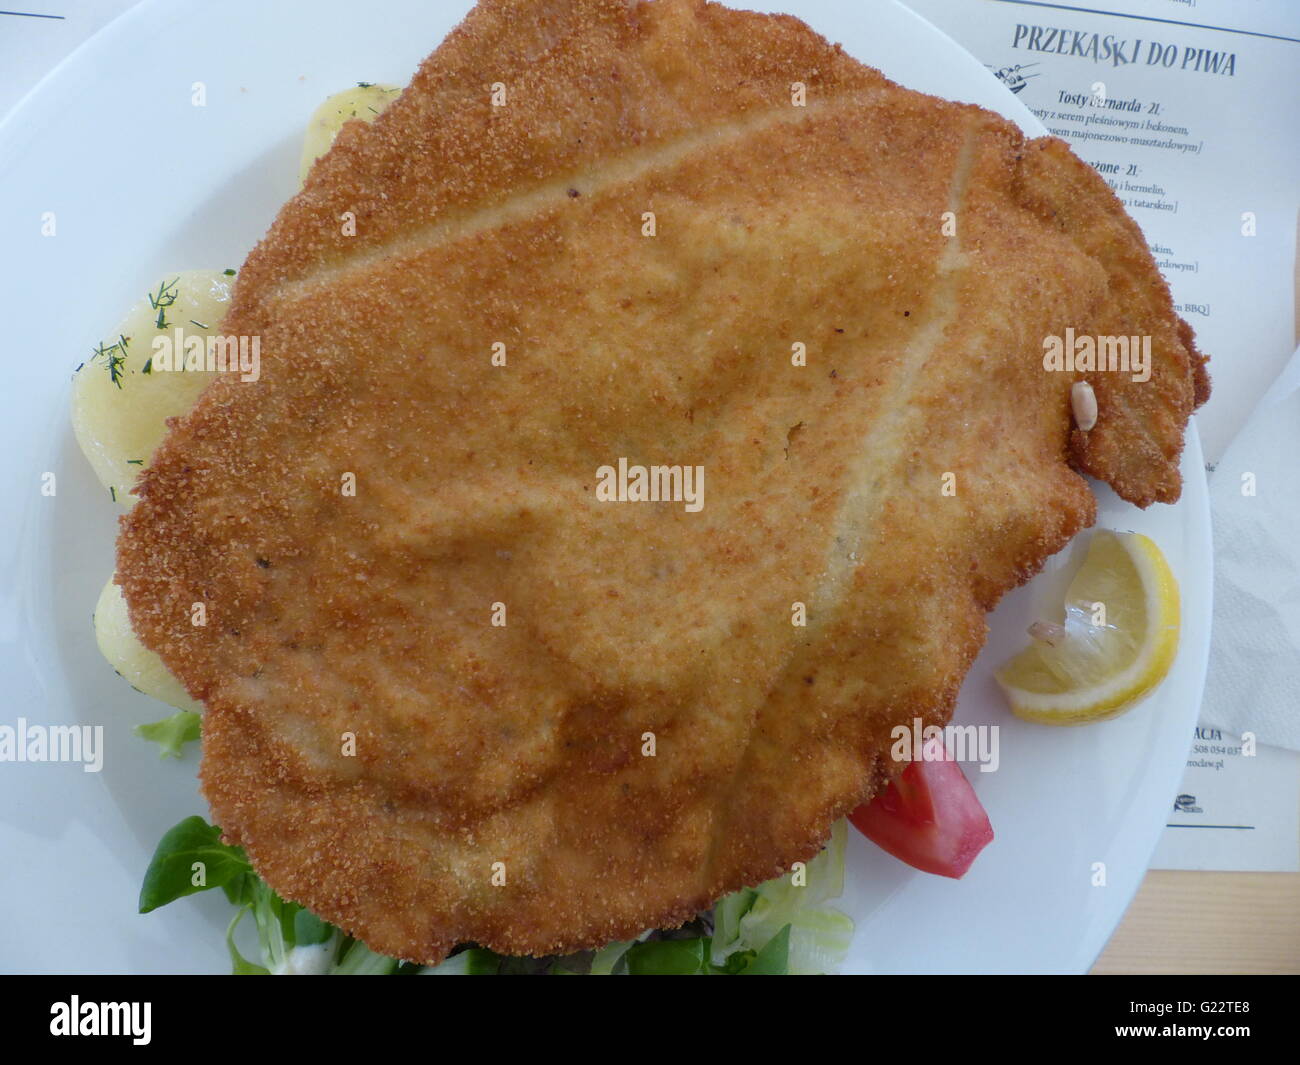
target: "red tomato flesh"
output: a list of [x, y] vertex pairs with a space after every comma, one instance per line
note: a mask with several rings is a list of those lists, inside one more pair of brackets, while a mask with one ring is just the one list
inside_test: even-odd
[[862, 834], [898, 859], [923, 871], [956, 879], [961, 878], [994, 835], [989, 818], [958, 764], [946, 757], [941, 740], [936, 737], [925, 744], [922, 760], [914, 761], [877, 798], [851, 812], [849, 820]]

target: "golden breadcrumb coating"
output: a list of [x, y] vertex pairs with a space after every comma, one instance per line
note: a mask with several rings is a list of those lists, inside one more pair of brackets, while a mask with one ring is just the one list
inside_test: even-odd
[[[689, 0], [484, 0], [421, 67], [408, 90], [371, 125], [349, 124], [242, 268], [224, 333], [261, 336], [261, 379], [216, 381], [155, 454], [119, 538], [119, 579], [140, 637], [207, 707], [201, 781], [216, 820], [271, 886], [388, 955], [432, 963], [466, 940], [514, 955], [574, 951], [682, 922], [726, 892], [767, 879], [818, 851], [833, 821], [869, 798], [897, 769], [887, 757], [894, 724], [944, 724], [986, 633], [985, 612], [1096, 517], [1083, 470], [1139, 505], [1177, 499], [1183, 429], [1209, 388], [1200, 357], [1137, 228], [1100, 178], [1055, 139], [1028, 140], [998, 115], [901, 89], [795, 21]], [[1065, 331], [1153, 337], [1153, 375], [1045, 372], [1043, 339]], [[703, 466], [704, 504], [598, 501], [597, 467], [628, 463]], [[1091, 432], [1072, 430], [1070, 386], [1086, 375], [1101, 411]]]

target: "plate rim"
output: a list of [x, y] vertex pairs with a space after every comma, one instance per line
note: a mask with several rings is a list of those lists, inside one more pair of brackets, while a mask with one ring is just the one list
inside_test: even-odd
[[[202, 9], [199, 0], [186, 0], [179, 4], [165, 0], [144, 0], [119, 14], [55, 65], [0, 118], [0, 156], [39, 120], [42, 107], [66, 92], [96, 58], [109, 55], [138, 24], [155, 21], [165, 9], [171, 19], [188, 10]], [[1204, 564], [1197, 581], [1204, 584], [1204, 610], [1197, 614], [1195, 648], [1189, 647], [1187, 617], [1184, 613], [1184, 641], [1178, 657], [1192, 650], [1193, 687], [1197, 695], [1185, 712], [1189, 747], [1191, 742], [1191, 729], [1197, 719], [1207, 670], [1211, 635], [1213, 551], [1208, 489], [1205, 481], [1199, 435], [1194, 415], [1188, 424], [1184, 448], [1184, 494], [1178, 505], [1190, 512], [1183, 524], [1192, 540], [1188, 552]], [[918, 33], [938, 35], [1005, 95], [1005, 106], [997, 111], [1036, 135], [1047, 135], [1046, 129], [1019, 98], [1005, 89], [980, 61], [922, 15], [895, 0], [875, 0], [873, 5], [844, 12], [843, 17], [865, 17], [871, 6], [893, 9], [895, 14], [915, 24]], [[1163, 828], [1163, 823], [1146, 826], [1139, 847], [1145, 854], [1144, 872], [1125, 885], [1124, 901], [1104, 934], [1097, 936], [1085, 968], [1091, 967], [1127, 911], [1141, 883]], [[1165, 774], [1170, 780], [1169, 794], [1173, 794], [1181, 777], [1184, 757], [1175, 762], [1170, 754]], [[794, 8], [798, 17], [807, 17], [806, 9], [819, 6], [817, 0], [788, 0], [769, 9]], [[265, 10], [258, 6], [232, 5], [230, 17], [242, 17]], [[283, 8], [272, 17], [275, 22], [285, 17]], [[861, 927], [872, 919], [870, 914], [858, 919]], [[1189, 470], [1200, 473], [1194, 478], [1188, 476]]]

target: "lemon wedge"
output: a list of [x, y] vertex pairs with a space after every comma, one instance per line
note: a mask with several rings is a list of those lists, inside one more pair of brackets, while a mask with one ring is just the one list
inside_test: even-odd
[[1052, 725], [1077, 725], [1107, 719], [1126, 711], [1163, 681], [1176, 655], [1179, 634], [1180, 608], [1178, 585], [1158, 545], [1145, 535], [1097, 530], [1093, 535], [1085, 561], [1066, 592], [1064, 625], [1037, 623], [1030, 630], [1036, 641], [994, 673], [1008, 699], [1013, 713], [1023, 719]]

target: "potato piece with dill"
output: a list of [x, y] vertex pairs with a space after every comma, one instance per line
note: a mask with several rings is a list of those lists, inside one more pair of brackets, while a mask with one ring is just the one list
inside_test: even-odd
[[181, 684], [169, 671], [157, 654], [147, 649], [141, 642], [131, 627], [125, 601], [117, 585], [111, 577], [100, 594], [93, 617], [96, 640], [100, 652], [117, 673], [139, 691], [178, 709], [201, 712], [204, 707], [189, 696]]
[[398, 86], [360, 82], [355, 86], [330, 96], [313, 113], [306, 131], [300, 167], [300, 182], [304, 182], [315, 160], [327, 152], [345, 123], [353, 119], [367, 122], [372, 121], [395, 100], [402, 90]]
[[79, 445], [103, 485], [120, 505], [130, 507], [135, 501], [130, 492], [140, 472], [165, 434], [167, 419], [187, 412], [215, 373], [204, 370], [155, 372], [152, 359], [154, 338], [173, 338], [178, 327], [186, 338], [216, 336], [229, 301], [234, 271], [192, 270], [166, 276], [129, 310], [119, 327], [107, 339], [99, 343], [75, 372], [72, 393], [72, 423]]

